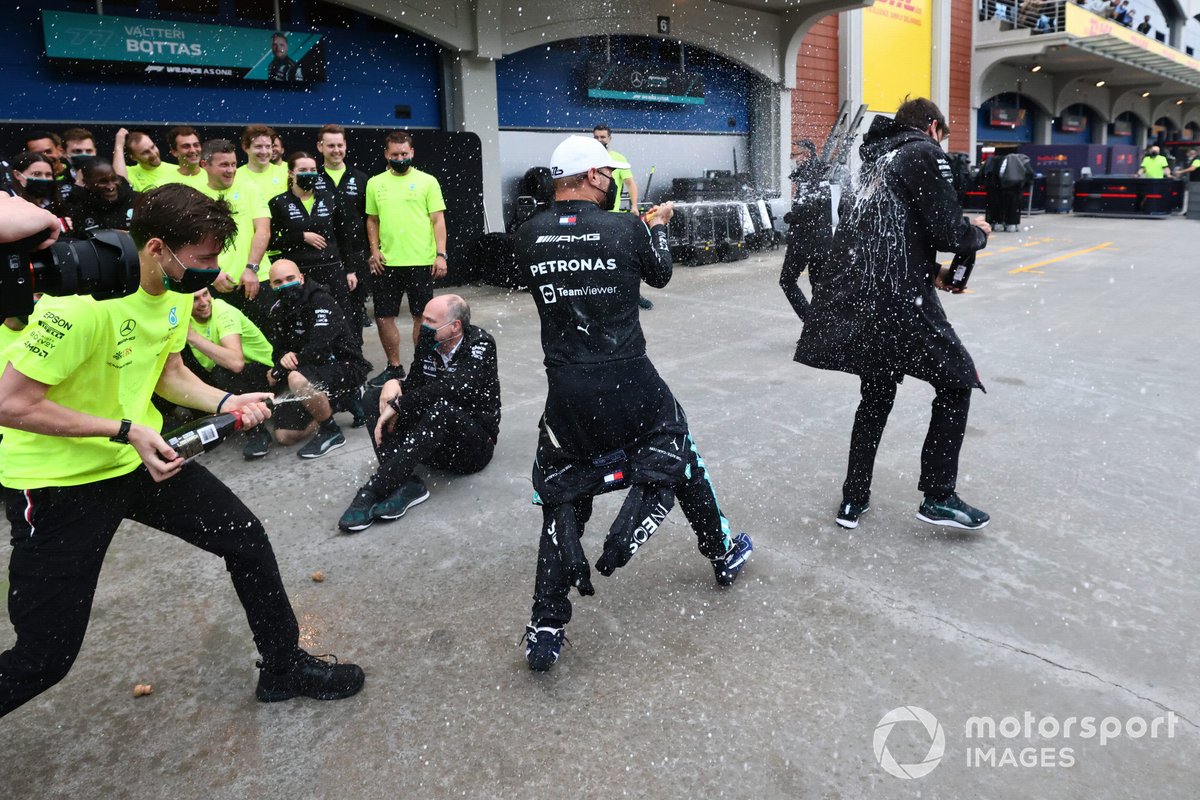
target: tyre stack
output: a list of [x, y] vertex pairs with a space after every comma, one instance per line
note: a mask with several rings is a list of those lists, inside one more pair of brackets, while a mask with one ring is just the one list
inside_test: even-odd
[[1193, 181], [1188, 184], [1188, 194], [1186, 215], [1188, 219], [1200, 220], [1200, 181]]
[[1051, 170], [1046, 173], [1047, 188], [1046, 201], [1046, 212], [1054, 214], [1068, 213], [1072, 210], [1074, 195], [1074, 180], [1071, 170]]

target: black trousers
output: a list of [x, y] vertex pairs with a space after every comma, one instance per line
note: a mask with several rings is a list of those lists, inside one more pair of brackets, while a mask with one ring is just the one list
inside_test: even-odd
[[1023, 187], [1010, 188], [989, 187], [987, 197], [986, 218], [990, 225], [1019, 225], [1021, 221], [1021, 215], [1023, 203]]
[[[571, 585], [564, 563], [558, 536], [583, 536], [585, 525], [592, 512], [593, 497], [587, 496], [573, 502], [576, 530], [559, 530], [555, 523], [556, 509], [543, 505], [543, 526], [540, 541], [531, 619], [536, 626], [562, 627], [572, 619], [572, 608], [569, 592]], [[704, 557], [712, 559], [725, 555], [732, 543], [729, 523], [719, 508], [714, 489], [703, 462], [689, 434], [687, 441], [690, 448], [689, 469], [684, 480], [671, 488], [685, 517], [695, 533], [699, 550]]]
[[[936, 394], [933, 401], [930, 422], [921, 457], [921, 473], [918, 487], [924, 494], [937, 497], [948, 495], [955, 490], [960, 452], [965, 434], [972, 390], [968, 387], [935, 387]], [[856, 413], [851, 439], [847, 476], [843, 486], [843, 502], [863, 504], [869, 501], [874, 464], [879, 444], [897, 392], [897, 382], [891, 377], [865, 377], [861, 378], [861, 399]]]
[[370, 389], [361, 401], [368, 416], [368, 429], [380, 467], [366, 485], [380, 497], [388, 496], [413, 479], [415, 467], [420, 464], [460, 474], [472, 474], [485, 468], [493, 456], [495, 444], [494, 437], [460, 407], [445, 400], [439, 400], [425, 408], [401, 414], [394, 431], [384, 434], [382, 444], [375, 443], [374, 430], [379, 418], [379, 403], [380, 389]]
[[122, 476], [79, 486], [5, 491], [7, 515], [12, 527], [12, 553], [10, 563], [9, 616], [18, 637], [14, 646], [0, 655], [0, 716], [10, 712], [66, 677], [82, 645], [104, 556], [121, 521], [127, 518], [163, 531], [224, 559], [248, 621], [257, 647], [267, 669], [288, 667], [298, 652], [298, 625], [284, 588], [273, 551], [262, 524], [238, 497], [205, 468], [193, 462], [171, 479], [156, 484], [143, 467]]

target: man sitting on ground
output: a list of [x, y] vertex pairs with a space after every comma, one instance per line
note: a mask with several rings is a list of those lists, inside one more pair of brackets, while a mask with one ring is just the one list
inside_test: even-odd
[[413, 471], [419, 463], [464, 475], [480, 471], [491, 461], [498, 433], [501, 407], [495, 339], [488, 333], [470, 322], [470, 306], [457, 294], [433, 297], [425, 306], [415, 357], [406, 380], [389, 379], [381, 389], [371, 390], [364, 400], [374, 432], [373, 441], [380, 468], [362, 488], [338, 522], [344, 532], [360, 532], [378, 519], [392, 520], [403, 516], [407, 509], [429, 498], [429, 491]]
[[[301, 401], [279, 405], [274, 415], [276, 423], [275, 439], [282, 445], [292, 445], [307, 437], [312, 439], [296, 453], [301, 458], [312, 459], [321, 457], [345, 444], [345, 438], [334, 418], [331, 404], [357, 391], [367, 376], [370, 366], [354, 343], [340, 309], [328, 291], [317, 282], [307, 282], [295, 262], [281, 258], [270, 267], [270, 284], [276, 298], [268, 315], [275, 368], [266, 371], [268, 383], [276, 392], [289, 391]], [[245, 446], [244, 455], [248, 460], [265, 456], [271, 441], [270, 434], [259, 434]]]

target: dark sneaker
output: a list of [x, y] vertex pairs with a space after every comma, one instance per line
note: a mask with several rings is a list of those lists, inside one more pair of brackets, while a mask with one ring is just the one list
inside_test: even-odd
[[389, 380], [393, 379], [402, 380], [405, 376], [405, 371], [401, 365], [394, 366], [388, 365], [380, 373], [369, 380], [367, 385], [373, 388], [380, 388]]
[[321, 424], [310, 441], [300, 448], [297, 454], [300, 458], [313, 459], [323, 457], [333, 450], [344, 446], [346, 442], [345, 438], [340, 429], [330, 429]]
[[938, 501], [926, 495], [916, 515], [918, 519], [930, 524], [973, 530], [983, 529], [991, 519], [988, 514], [962, 501], [955, 492], [945, 498]]
[[839, 507], [836, 519], [837, 524], [843, 528], [852, 529], [857, 528], [859, 519], [863, 515], [869, 511], [869, 503], [863, 503], [860, 504], [856, 503], [845, 502]]
[[373, 508], [379, 499], [375, 493], [368, 488], [360, 488], [351, 503], [339, 520], [338, 527], [345, 532], [356, 532], [364, 530], [374, 523]]
[[654, 304], [648, 299], [643, 296], [639, 295], [638, 302], [639, 307], [644, 310], [650, 310], [654, 308]]
[[372, 511], [373, 516], [378, 519], [393, 520], [402, 517], [408, 509], [427, 500], [431, 495], [421, 480], [416, 480], [407, 483], [387, 498], [376, 503]]
[[717, 582], [721, 586], [729, 586], [734, 583], [753, 549], [752, 539], [744, 532], [734, 537], [732, 544], [725, 555], [711, 561], [713, 566]]
[[243, 449], [243, 455], [245, 460], [255, 460], [266, 456], [273, 441], [272, 437], [270, 432], [264, 424], [260, 424], [250, 435], [250, 437]]
[[[299, 659], [284, 673], [269, 672], [259, 661], [260, 674], [255, 697], [262, 702], [276, 702], [303, 696], [319, 700], [332, 700], [345, 698], [355, 694], [362, 688], [365, 678], [362, 669], [356, 665], [338, 663], [336, 656], [326, 656], [316, 657], [302, 651]], [[321, 659], [332, 658], [332, 663]]]
[[567, 641], [563, 628], [539, 627], [529, 624], [526, 628], [522, 641], [526, 643], [525, 658], [531, 670], [542, 672], [547, 671], [558, 661], [563, 644]]

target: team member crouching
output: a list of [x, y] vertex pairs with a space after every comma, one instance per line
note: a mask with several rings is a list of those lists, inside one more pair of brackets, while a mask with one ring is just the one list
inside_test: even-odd
[[[329, 292], [321, 284], [306, 280], [295, 262], [281, 258], [270, 267], [270, 283], [276, 299], [268, 315], [275, 368], [268, 370], [268, 383], [277, 391], [288, 390], [303, 400], [277, 408], [275, 438], [281, 445], [292, 445], [307, 437], [312, 437], [296, 454], [302, 458], [318, 458], [345, 444], [345, 438], [333, 416], [331, 401], [336, 403], [356, 393], [365, 380], [370, 366], [354, 343], [341, 310]], [[247, 443], [244, 454], [247, 459], [265, 456], [271, 440], [269, 433], [264, 432]]]
[[416, 356], [406, 380], [389, 379], [380, 390], [371, 390], [364, 401], [368, 409], [378, 410], [370, 420], [374, 430], [373, 444], [381, 467], [358, 492], [338, 524], [346, 532], [362, 531], [378, 519], [392, 520], [403, 516], [407, 509], [429, 498], [429, 492], [413, 470], [419, 463], [464, 475], [481, 471], [491, 460], [498, 435], [501, 407], [496, 346], [492, 335], [470, 322], [470, 306], [458, 295], [441, 295], [430, 300], [425, 306]]
[[214, 298], [207, 287], [194, 293], [192, 315], [187, 336], [188, 347], [183, 354], [184, 361], [196, 374], [204, 376], [207, 383], [235, 394], [250, 392], [264, 392], [270, 390], [265, 371], [274, 366], [272, 348], [265, 336], [240, 310], [221, 299]]
[[224, 558], [262, 658], [256, 696], [264, 702], [302, 695], [322, 699], [344, 698], [360, 690], [365, 676], [356, 665], [325, 663], [298, 647], [298, 628], [264, 527], [242, 501], [203, 466], [181, 460], [157, 432], [163, 420], [150, 401], [154, 392], [174, 403], [204, 411], [239, 410], [248, 425], [259, 424], [270, 415], [261, 393], [231, 396], [197, 378], [182, 362], [191, 301], [190, 293], [214, 280], [218, 254], [236, 230], [228, 207], [180, 184], [149, 192], [140, 199], [130, 228], [141, 262], [140, 289], [132, 296], [99, 302], [89, 297], [43, 297], [22, 337], [4, 352], [9, 361], [0, 379], [0, 424], [7, 428], [0, 450], [0, 467], [13, 543], [9, 574], [9, 615], [16, 632], [16, 644], [0, 656], [0, 716], [13, 710], [66, 677], [82, 644], [106, 550], [123, 519], [130, 519], [161, 530]]

